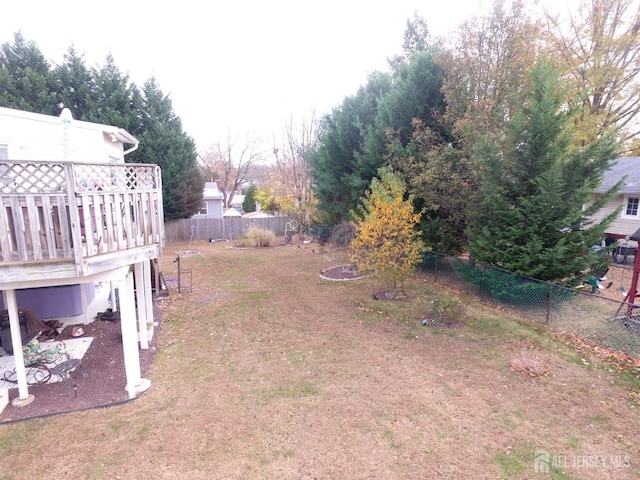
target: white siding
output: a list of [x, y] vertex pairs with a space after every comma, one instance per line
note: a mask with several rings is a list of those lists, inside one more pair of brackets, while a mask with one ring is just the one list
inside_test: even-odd
[[[640, 219], [636, 219], [622, 218], [622, 212], [620, 212], [612, 223], [607, 229], [607, 233], [627, 237], [635, 233], [640, 227]], [[624, 203], [625, 195], [619, 195], [611, 202], [604, 207], [591, 218], [597, 223], [600, 221], [607, 215], [613, 212], [617, 208], [621, 206], [624, 208]]]
[[[26, 160], [59, 161], [63, 160], [63, 148], [62, 144], [63, 130], [59, 117], [36, 114], [10, 109], [0, 108], [0, 144], [8, 144], [8, 155], [10, 160]], [[113, 142], [107, 132], [114, 127], [100, 125], [87, 122], [73, 121], [70, 136], [71, 152], [70, 161], [104, 163], [110, 162], [110, 156], [124, 162], [123, 145], [121, 141]]]

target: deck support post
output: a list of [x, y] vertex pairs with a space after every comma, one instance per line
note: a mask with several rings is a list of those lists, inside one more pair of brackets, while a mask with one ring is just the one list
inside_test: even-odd
[[149, 345], [148, 333], [149, 329], [148, 325], [153, 322], [152, 306], [149, 301], [151, 298], [151, 285], [149, 261], [137, 262], [134, 267], [135, 277], [135, 291], [137, 303], [138, 326], [140, 346], [143, 349], [148, 349]]
[[17, 407], [21, 406], [25, 406], [31, 403], [35, 399], [34, 395], [29, 394], [28, 389], [26, 370], [24, 362], [24, 353], [22, 349], [22, 342], [21, 331], [19, 321], [19, 315], [16, 297], [16, 293], [14, 289], [3, 291], [5, 305], [8, 310], [14, 359], [18, 384], [19, 397], [12, 401], [12, 405]]
[[149, 388], [150, 384], [149, 380], [141, 378], [141, 374], [139, 354], [135, 303], [133, 274], [129, 272], [124, 279], [118, 282], [120, 309], [120, 314], [124, 357], [127, 382], [126, 388], [130, 398], [134, 398], [139, 393], [143, 392]]

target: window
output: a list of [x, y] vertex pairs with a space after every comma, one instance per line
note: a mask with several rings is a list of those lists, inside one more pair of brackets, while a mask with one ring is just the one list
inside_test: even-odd
[[206, 202], [204, 202], [198, 213], [201, 215], [207, 215], [208, 213], [208, 207]]
[[639, 211], [640, 197], [632, 197], [628, 196], [630, 197], [625, 197], [624, 205], [622, 213], [622, 217], [631, 218], [640, 218]]

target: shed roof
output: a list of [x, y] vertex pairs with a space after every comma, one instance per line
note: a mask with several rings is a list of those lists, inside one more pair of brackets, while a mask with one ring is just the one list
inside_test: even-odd
[[206, 182], [204, 187], [203, 198], [206, 199], [222, 199], [223, 197], [222, 193], [219, 190], [216, 182]]

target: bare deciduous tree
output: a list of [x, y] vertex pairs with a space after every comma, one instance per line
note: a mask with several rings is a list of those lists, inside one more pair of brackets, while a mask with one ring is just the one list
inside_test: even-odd
[[470, 19], [459, 27], [453, 44], [440, 52], [439, 61], [446, 71], [443, 89], [447, 102], [447, 117], [463, 140], [473, 145], [479, 134], [500, 130], [519, 102], [517, 93], [522, 91], [527, 71], [534, 62], [538, 51], [539, 25], [528, 16], [523, 0], [516, 0], [507, 6], [505, 0], [494, 0], [492, 9], [484, 15]]
[[580, 140], [586, 145], [613, 126], [621, 128], [622, 140], [627, 141], [640, 136], [640, 127], [636, 118], [640, 110], [640, 3], [636, 0], [583, 0], [576, 14], [569, 14], [568, 25], [547, 13], [548, 28], [555, 37], [555, 49], [563, 60], [567, 78], [583, 108], [580, 123]]
[[312, 201], [312, 196], [310, 166], [308, 159], [308, 153], [316, 148], [317, 141], [315, 112], [312, 112], [311, 119], [303, 120], [301, 124], [295, 124], [292, 117], [284, 124], [281, 145], [277, 146], [275, 138], [273, 151], [276, 162], [277, 180], [276, 191], [279, 197], [293, 199], [293, 204], [287, 213], [298, 218], [303, 223], [308, 223]]
[[264, 154], [259, 147], [261, 139], [247, 131], [244, 142], [239, 142], [239, 136], [233, 136], [229, 130], [225, 141], [214, 144], [209, 151], [199, 158], [201, 170], [208, 181], [216, 181], [219, 189], [223, 195], [224, 208], [230, 208], [234, 195], [239, 191], [241, 186], [248, 179], [247, 175], [252, 166], [264, 160]]

